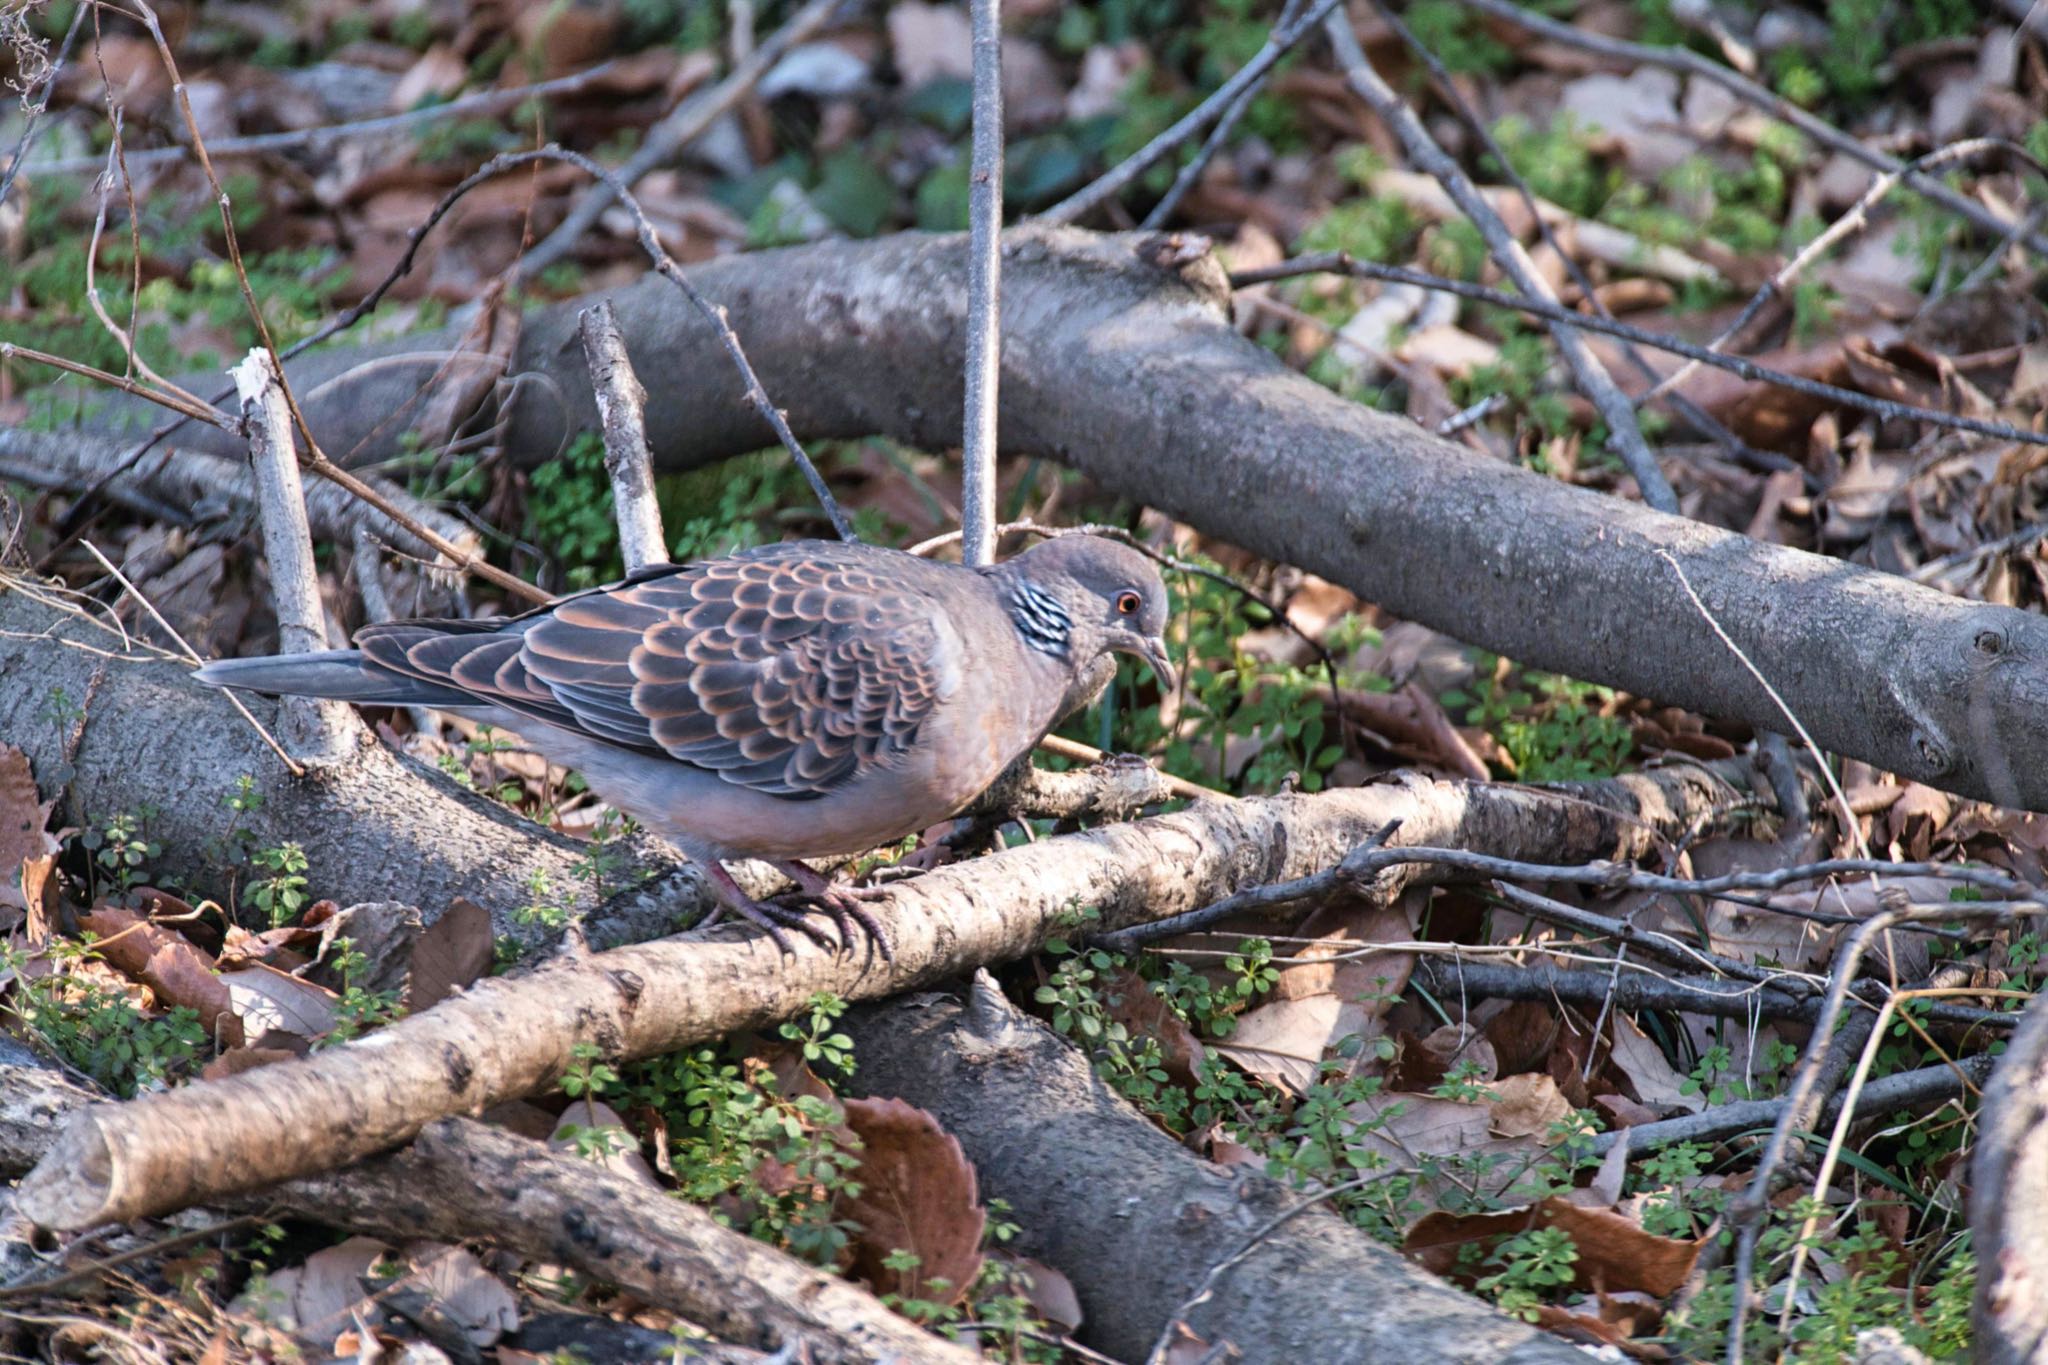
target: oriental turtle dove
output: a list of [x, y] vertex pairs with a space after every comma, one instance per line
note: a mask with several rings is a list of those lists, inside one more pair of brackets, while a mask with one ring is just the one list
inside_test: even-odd
[[[1171, 679], [1163, 638], [1168, 597], [1155, 566], [1135, 550], [1103, 537], [1072, 535], [1047, 540], [997, 566], [970, 569], [875, 546], [808, 541], [777, 544], [683, 565], [655, 567], [513, 618], [372, 624], [355, 635], [356, 649], [214, 662], [195, 675], [209, 685], [448, 710], [518, 731], [545, 757], [583, 772], [593, 787], [700, 863], [728, 908], [762, 926], [787, 950], [785, 927], [805, 928], [805, 906], [852, 918], [887, 952], [873, 915], [798, 859], [863, 852], [954, 815], [1105, 682], [1111, 653], [1134, 654]], [[720, 864], [739, 857], [769, 860], [800, 886], [794, 905], [753, 901]]]

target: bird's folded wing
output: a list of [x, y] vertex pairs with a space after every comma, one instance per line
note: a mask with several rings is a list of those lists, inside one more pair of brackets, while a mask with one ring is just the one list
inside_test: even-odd
[[404, 623], [366, 628], [355, 642], [373, 662], [406, 674], [455, 685], [481, 700], [628, 748], [660, 752], [761, 792], [792, 798], [820, 797], [905, 752], [934, 708], [959, 685], [960, 639], [935, 601], [879, 564], [835, 546], [783, 547], [702, 563], [571, 598], [486, 634]]

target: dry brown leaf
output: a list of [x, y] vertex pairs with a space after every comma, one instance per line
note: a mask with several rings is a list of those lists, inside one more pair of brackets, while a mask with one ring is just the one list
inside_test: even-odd
[[[846, 1121], [863, 1142], [857, 1175], [862, 1192], [846, 1204], [845, 1215], [856, 1224], [853, 1269], [878, 1291], [952, 1303], [962, 1299], [980, 1270], [985, 1213], [979, 1205], [975, 1172], [956, 1139], [944, 1132], [933, 1115], [900, 1099], [862, 1099], [845, 1100]], [[900, 1250], [917, 1255], [917, 1269], [905, 1272], [888, 1269], [884, 1258]]]
[[515, 1295], [469, 1251], [449, 1244], [422, 1242], [407, 1246], [405, 1254], [412, 1268], [398, 1287], [422, 1289], [477, 1347], [489, 1347], [503, 1335], [517, 1330], [521, 1321]]
[[1187, 1023], [1139, 974], [1126, 969], [1116, 972], [1104, 984], [1110, 1018], [1123, 1025], [1133, 1038], [1153, 1038], [1161, 1047], [1163, 1068], [1175, 1083], [1189, 1087], [1196, 1083], [1198, 1070], [1206, 1057], [1204, 1046]]
[[381, 1310], [366, 1296], [361, 1283], [372, 1267], [391, 1252], [387, 1244], [371, 1238], [353, 1237], [337, 1246], [314, 1253], [301, 1265], [272, 1272], [260, 1292], [246, 1291], [236, 1303], [239, 1310], [285, 1328], [308, 1345], [331, 1357], [337, 1337], [353, 1328], [356, 1314], [373, 1323], [381, 1318]]
[[1703, 1096], [1682, 1091], [1684, 1078], [1671, 1066], [1661, 1050], [1631, 1019], [1617, 1012], [1611, 1018], [1612, 1061], [1629, 1083], [1634, 1099], [1645, 1106], [1660, 1106], [1697, 1114], [1704, 1106]]
[[1069, 1336], [1078, 1330], [1084, 1320], [1083, 1311], [1071, 1281], [1061, 1272], [1034, 1259], [998, 1251], [995, 1257], [1013, 1273], [1038, 1316]]
[[42, 802], [25, 753], [11, 746], [0, 743], [0, 904], [27, 909], [19, 870], [26, 861], [48, 857], [59, 852], [59, 843], [47, 833], [47, 824], [54, 802]]
[[1935, 841], [1955, 814], [1958, 803], [1956, 798], [1920, 783], [1908, 781], [1886, 813], [1887, 841], [1901, 858], [1912, 861], [1929, 860]]
[[1460, 733], [1435, 698], [1412, 681], [1395, 692], [1371, 693], [1346, 689], [1339, 693], [1340, 712], [1347, 721], [1365, 728], [1384, 741], [1394, 754], [1410, 761], [1436, 766], [1454, 775], [1482, 782], [1491, 777], [1485, 763]]
[[167, 928], [151, 923], [131, 911], [102, 906], [79, 916], [80, 927], [100, 937], [95, 949], [110, 966], [150, 987], [161, 1006], [193, 1008], [206, 1030], [226, 1048], [240, 1048], [247, 1036], [238, 1006], [224, 977], [216, 973], [211, 957]]
[[1617, 1093], [1595, 1095], [1592, 1102], [1607, 1114], [1613, 1126], [1621, 1129], [1659, 1121], [1665, 1117], [1659, 1112]]
[[221, 976], [228, 987], [235, 1010], [252, 1036], [273, 1032], [309, 1039], [322, 1036], [334, 1027], [338, 998], [333, 991], [259, 963]]
[[571, 1150], [574, 1146], [569, 1130], [615, 1130], [610, 1143], [600, 1152], [592, 1152], [588, 1158], [608, 1172], [634, 1180], [651, 1188], [661, 1188], [650, 1163], [641, 1154], [639, 1142], [618, 1112], [600, 1100], [578, 1098], [568, 1105], [548, 1137], [548, 1145], [558, 1150]]
[[[46, 944], [50, 936], [48, 896], [51, 890], [50, 881], [55, 869], [55, 855], [26, 858], [20, 863], [17, 888], [25, 938], [30, 948], [39, 948]], [[0, 894], [0, 902], [7, 900], [5, 894]], [[0, 893], [7, 889], [0, 886]]]
[[1580, 1207], [1555, 1196], [1523, 1209], [1491, 1214], [1457, 1215], [1439, 1212], [1426, 1215], [1408, 1231], [1403, 1248], [1427, 1268], [1449, 1278], [1469, 1280], [1469, 1262], [1460, 1254], [1463, 1248], [1475, 1245], [1486, 1247], [1506, 1237], [1539, 1228], [1557, 1228], [1569, 1234], [1578, 1250], [1576, 1287], [1583, 1292], [1639, 1290], [1662, 1299], [1684, 1284], [1701, 1249], [1698, 1242], [1654, 1236], [1620, 1213]]
[[1405, 1033], [1397, 1035], [1398, 1055], [1388, 1068], [1385, 1079], [1389, 1089], [1421, 1093], [1429, 1090], [1441, 1083], [1454, 1065], [1467, 1064], [1471, 1079], [1485, 1083], [1500, 1074], [1498, 1059], [1492, 1044], [1474, 1026], [1464, 1025], [1443, 1025], [1421, 1039]]
[[1461, 1154], [1485, 1147], [1490, 1137], [1490, 1113], [1487, 1105], [1422, 1095], [1388, 1091], [1358, 1102], [1347, 1111], [1359, 1125], [1377, 1125], [1362, 1129], [1353, 1136], [1360, 1146], [1377, 1152], [1395, 1167], [1411, 1167], [1419, 1156]]
[[1668, 1354], [1663, 1348], [1652, 1343], [1639, 1344], [1631, 1340], [1628, 1328], [1618, 1323], [1610, 1323], [1603, 1318], [1548, 1304], [1536, 1305], [1536, 1325], [1570, 1340], [1581, 1341], [1593, 1346], [1608, 1346], [1616, 1349], [1633, 1359], [1651, 1361], [1668, 1360]]
[[1571, 1113], [1572, 1109], [1551, 1076], [1532, 1073], [1525, 1073], [1497, 1079], [1487, 1087], [1497, 1097], [1491, 1104], [1490, 1130], [1495, 1136], [1512, 1138], [1542, 1136]]
[[1324, 1056], [1348, 1038], [1368, 1042], [1381, 1033], [1379, 1020], [1393, 997], [1404, 989], [1415, 962], [1412, 953], [1389, 951], [1339, 961], [1329, 960], [1352, 944], [1409, 940], [1426, 893], [1409, 893], [1398, 905], [1380, 908], [1353, 901], [1326, 906], [1297, 927], [1300, 937], [1329, 941], [1297, 945], [1293, 956], [1312, 960], [1284, 968], [1268, 1001], [1240, 1015], [1228, 1040], [1211, 1043], [1211, 1049], [1252, 1074], [1300, 1095], [1315, 1083]]
[[427, 927], [412, 947], [411, 967], [405, 1001], [410, 1012], [422, 1011], [475, 982], [490, 968], [496, 946], [489, 912], [471, 901], [457, 897], [442, 916]]

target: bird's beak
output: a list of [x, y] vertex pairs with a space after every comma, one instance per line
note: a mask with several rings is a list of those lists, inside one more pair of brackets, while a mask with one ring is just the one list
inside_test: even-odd
[[1165, 641], [1160, 636], [1142, 637], [1138, 652], [1152, 667], [1163, 691], [1174, 691], [1177, 686], [1177, 674], [1169, 658]]

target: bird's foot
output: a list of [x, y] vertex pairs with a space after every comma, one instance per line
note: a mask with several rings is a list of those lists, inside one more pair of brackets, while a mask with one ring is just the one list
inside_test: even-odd
[[704, 867], [720, 902], [719, 907], [699, 927], [707, 927], [729, 912], [763, 929], [786, 957], [795, 954], [794, 944], [787, 931], [793, 929], [823, 948], [836, 953], [845, 951], [846, 934], [843, 928], [836, 943], [812, 922], [806, 911], [786, 905], [754, 900], [717, 862], [709, 862]]
[[886, 895], [884, 888], [856, 887], [838, 884], [803, 863], [792, 861], [781, 861], [774, 864], [797, 884], [799, 890], [774, 898], [779, 910], [801, 914], [814, 911], [825, 914], [834, 922], [838, 932], [842, 951], [851, 952], [854, 926], [858, 926], [871, 952], [878, 950], [885, 961], [894, 964], [893, 952], [884, 927], [864, 902]]

